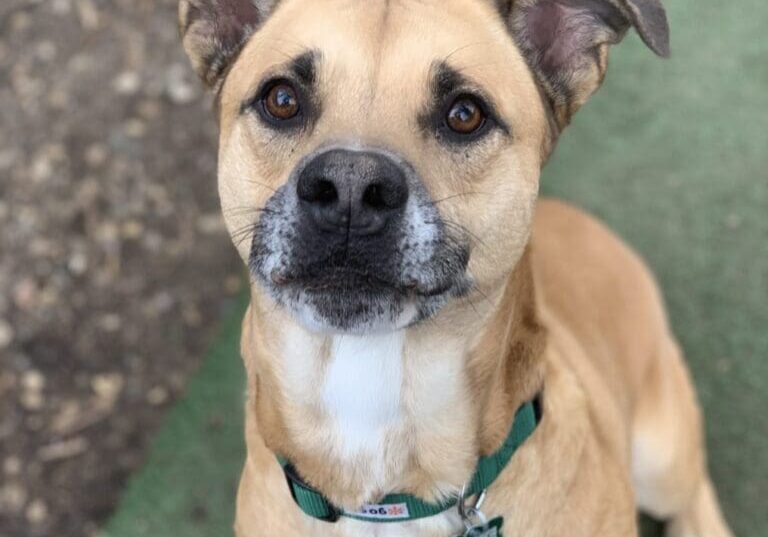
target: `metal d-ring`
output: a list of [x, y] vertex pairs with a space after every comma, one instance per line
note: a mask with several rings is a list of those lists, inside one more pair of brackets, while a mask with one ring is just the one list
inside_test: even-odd
[[481, 490], [477, 495], [473, 505], [467, 509], [466, 500], [467, 485], [465, 484], [462, 488], [458, 500], [457, 507], [458, 513], [465, 527], [469, 530], [475, 526], [472, 520], [473, 517], [477, 518], [483, 526], [488, 523], [487, 519], [480, 509], [486, 497], [487, 490], [485, 489]]

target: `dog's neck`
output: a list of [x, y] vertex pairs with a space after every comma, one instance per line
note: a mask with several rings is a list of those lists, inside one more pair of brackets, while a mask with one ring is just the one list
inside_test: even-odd
[[381, 335], [351, 336], [316, 335], [262, 307], [257, 292], [244, 325], [243, 353], [249, 373], [250, 404], [254, 405], [260, 435], [271, 450], [289, 459], [304, 478], [340, 507], [353, 510], [390, 492], [409, 492], [428, 500], [455, 493], [471, 476], [479, 456], [495, 451], [507, 436], [516, 408], [541, 388], [544, 333], [537, 320], [529, 253], [525, 254], [506, 283], [481, 303], [457, 305], [420, 326]]

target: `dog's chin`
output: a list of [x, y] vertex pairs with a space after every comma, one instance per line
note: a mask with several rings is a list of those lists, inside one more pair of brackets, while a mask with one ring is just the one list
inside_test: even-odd
[[[414, 323], [418, 317], [418, 307], [412, 302], [405, 303], [401, 306], [390, 301], [381, 299], [373, 301], [359, 299], [355, 297], [345, 303], [327, 307], [318, 307], [314, 298], [307, 300], [302, 300], [295, 304], [288, 306], [291, 315], [297, 322], [309, 330], [315, 332], [333, 334], [347, 334], [360, 335], [385, 333], [403, 329]], [[399, 309], [400, 313], [396, 314], [382, 313], [361, 313], [361, 309], [383, 311]]]
[[277, 285], [270, 281], [267, 285], [268, 291], [274, 300], [288, 312], [295, 321], [310, 331], [321, 333], [365, 335], [389, 332], [406, 328], [433, 316], [452, 298], [466, 294], [470, 284], [462, 279], [456, 282], [447, 283], [426, 293], [396, 285], [364, 284], [335, 279], [329, 280], [297, 283], [286, 285]]

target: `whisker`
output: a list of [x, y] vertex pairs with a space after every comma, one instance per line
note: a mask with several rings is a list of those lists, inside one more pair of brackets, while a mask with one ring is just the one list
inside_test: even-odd
[[233, 235], [233, 244], [237, 247], [241, 246], [251, 235], [247, 233], [243, 233], [237, 238], [236, 239]]
[[280, 49], [273, 47], [270, 46], [269, 49], [283, 56], [287, 59], [289, 60], [293, 60], [294, 56], [291, 55], [287, 53]]
[[233, 231], [231, 234], [232, 239], [234, 244], [238, 247], [248, 238], [252, 238], [255, 234], [260, 228], [260, 224], [257, 222], [251, 223]]
[[459, 52], [471, 47], [476, 46], [483, 44], [489, 43], [491, 41], [479, 41], [477, 42], [469, 43], [459, 47], [455, 49], [443, 58], [443, 62], [447, 62], [450, 58]]
[[252, 238], [252, 237], [253, 236], [246, 234], [238, 240], [233, 240], [233, 243], [236, 248], [239, 248], [242, 244], [246, 242], [247, 239]]
[[473, 310], [479, 319], [482, 319], [482, 315], [480, 313], [472, 300], [468, 297], [462, 297], [462, 301], [468, 304]]
[[474, 292], [475, 291], [480, 294], [483, 298], [488, 304], [493, 305], [493, 304], [489, 297], [482, 290], [475, 281], [473, 277], [473, 282], [471, 288]]
[[464, 74], [467, 71], [471, 69], [479, 68], [498, 65], [504, 62], [498, 61], [490, 62], [474, 64], [469, 65], [462, 67], [458, 67], [454, 70], [460, 74]]
[[268, 185], [253, 179], [245, 179], [246, 182], [260, 186], [269, 190], [275, 193], [278, 191], [274, 188]]
[[472, 238], [481, 246], [485, 247], [486, 245], [484, 241], [479, 237], [464, 226], [445, 218], [440, 221], [432, 221], [426, 222], [430, 224], [437, 225], [441, 224], [456, 229]]
[[228, 215], [257, 214], [262, 213], [269, 214], [273, 211], [265, 207], [241, 206], [239, 207], [235, 207], [229, 208], [223, 211], [223, 214]]
[[[472, 191], [468, 191], [466, 192], [462, 192], [453, 194], [437, 200], [432, 202], [432, 204], [438, 204], [448, 200], [469, 195], [475, 195], [479, 194], [486, 195], [492, 195], [486, 192]], [[428, 203], [423, 204], [428, 206]]]

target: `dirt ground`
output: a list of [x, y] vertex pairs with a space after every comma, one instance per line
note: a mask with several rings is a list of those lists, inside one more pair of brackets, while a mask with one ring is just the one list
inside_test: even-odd
[[242, 271], [219, 218], [215, 182], [215, 127], [208, 104], [179, 47], [175, 20], [176, 0], [1, 0], [0, 5], [0, 537], [91, 536], [114, 508], [127, 478], [140, 464], [149, 439], [197, 366], [216, 323], [243, 285]]

